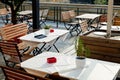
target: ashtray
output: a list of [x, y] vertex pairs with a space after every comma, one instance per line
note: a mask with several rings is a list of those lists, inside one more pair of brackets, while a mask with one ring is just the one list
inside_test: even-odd
[[47, 63], [56, 63], [57, 59], [54, 57], [49, 57], [51, 58], [47, 58]]

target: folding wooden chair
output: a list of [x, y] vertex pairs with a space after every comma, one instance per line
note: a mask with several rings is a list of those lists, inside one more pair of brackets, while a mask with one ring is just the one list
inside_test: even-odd
[[80, 24], [82, 32], [83, 33], [87, 31], [88, 31], [88, 24], [86, 20], [83, 20]]
[[14, 65], [19, 63], [32, 57], [34, 56], [28, 54], [24, 54], [24, 52], [21, 52], [18, 48], [17, 43], [10, 41], [12, 42], [8, 41], [0, 41], [0, 49], [2, 53], [4, 60], [7, 66], [9, 66], [9, 63], [13, 63], [13, 66], [11, 67], [14, 67]]
[[41, 15], [40, 20], [40, 25], [44, 24], [46, 27], [46, 23], [45, 23], [47, 19], [49, 11], [49, 9], [43, 9], [45, 10], [41, 11], [41, 13], [40, 17]]
[[[70, 30], [71, 37], [72, 36], [74, 35], [71, 33], [76, 32], [77, 34], [77, 35], [81, 32], [79, 28], [78, 30], [79, 26], [80, 28], [79, 21], [75, 22], [77, 21], [73, 21], [72, 17], [74, 17], [74, 15], [75, 15], [73, 11], [63, 11], [61, 14], [63, 22], [64, 22], [64, 25], [67, 30]], [[72, 15], [72, 13], [73, 13], [73, 14]]]
[[[49, 11], [49, 9], [43, 9], [45, 10], [40, 10], [39, 15], [40, 19], [39, 17], [40, 27], [43, 23], [45, 27], [46, 25], [46, 23], [45, 23], [47, 19]], [[27, 20], [29, 28], [31, 28], [33, 23], [33, 19], [29, 19], [28, 22]]]
[[29, 74], [29, 73], [18, 70], [16, 70], [16, 69], [4, 66], [0, 66], [5, 76], [5, 80], [49, 80], [51, 79], [47, 79], [43, 77], [35, 76], [37, 75]]
[[6, 8], [2, 8], [4, 9], [0, 9], [0, 16], [4, 24], [7, 24], [8, 22], [8, 20], [10, 20], [8, 17], [9, 12], [8, 12]]
[[18, 47], [20, 51], [21, 50], [25, 51], [29, 49], [29, 46], [28, 46], [23, 42], [20, 40], [19, 41], [19, 37], [20, 37], [27, 34], [28, 33], [28, 29], [26, 24], [24, 23], [18, 23], [20, 24], [10, 25], [6, 25], [1, 28], [0, 31], [2, 39], [3, 40], [14, 41], [18, 43]]

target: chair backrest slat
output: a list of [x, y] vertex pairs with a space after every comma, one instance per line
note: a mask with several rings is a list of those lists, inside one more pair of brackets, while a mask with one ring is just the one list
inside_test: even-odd
[[19, 23], [21, 24], [11, 25], [7, 27], [5, 26], [1, 28], [1, 35], [3, 40], [9, 40], [13, 39], [17, 37], [19, 37], [23, 35], [27, 34], [28, 31], [27, 24], [23, 23]]
[[40, 10], [39, 13], [40, 19], [42, 17], [43, 13], [44, 10]]
[[49, 10], [50, 9], [44, 9], [43, 12], [42, 17], [47, 17]]
[[42, 77], [41, 77], [30, 74], [22, 71], [18, 70], [8, 67], [4, 66], [0, 66], [2, 69], [4, 73], [6, 79], [9, 80], [50, 80]]
[[82, 31], [83, 32], [88, 31], [88, 24], [86, 20], [83, 20], [80, 24]]
[[8, 78], [19, 80], [24, 80], [22, 79], [30, 80], [34, 80], [34, 78], [30, 76], [24, 75], [20, 73], [16, 72], [6, 69], [3, 70], [6, 72], [6, 76], [10, 76]]
[[0, 15], [7, 15], [8, 13], [7, 9], [5, 8], [1, 9], [0, 10]]
[[14, 43], [16, 42], [12, 42], [2, 41], [0, 42], [0, 46], [2, 53], [9, 55], [17, 56], [20, 55], [17, 45], [17, 44]]
[[74, 10], [69, 10], [71, 11], [68, 11], [71, 19], [75, 18], [76, 15]]
[[68, 11], [64, 11], [61, 13], [63, 21], [69, 21], [70, 20], [70, 16]]

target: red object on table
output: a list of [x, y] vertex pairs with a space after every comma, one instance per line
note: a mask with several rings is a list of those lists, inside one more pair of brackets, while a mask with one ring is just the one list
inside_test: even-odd
[[54, 29], [50, 29], [51, 34], [53, 31], [54, 33]]
[[56, 63], [57, 59], [54, 57], [49, 57], [51, 58], [47, 58], [47, 63]]

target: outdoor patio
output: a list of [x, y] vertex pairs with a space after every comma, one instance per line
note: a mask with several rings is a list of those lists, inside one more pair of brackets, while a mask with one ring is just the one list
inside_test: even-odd
[[[75, 44], [74, 43], [74, 42], [77, 36], [75, 36], [71, 37], [69, 33], [67, 37], [64, 41], [65, 42], [62, 41], [61, 43], [61, 40], [58, 40], [56, 44], [56, 45], [60, 52], [64, 52], [62, 51], [69, 47]], [[52, 25], [53, 28], [56, 28], [56, 23], [53, 21], [47, 21], [46, 24], [48, 25]], [[5, 65], [3, 58], [0, 52], [0, 57], [1, 61], [0, 59], [0, 65]], [[64, 23], [59, 23], [59, 28], [61, 29], [65, 29], [64, 25], [62, 24]], [[4, 77], [2, 73], [1, 74], [1, 69], [0, 72], [0, 80], [4, 80]], [[0, 19], [0, 27], [2, 27], [4, 25], [2, 21]], [[53, 48], [49, 51], [56, 52], [58, 52], [54, 49], [56, 48]], [[74, 54], [73, 54], [65, 53], [71, 55], [76, 55]]]
[[[120, 69], [120, 54], [119, 56], [120, 48], [120, 34], [120, 26], [119, 21], [120, 17], [118, 12], [115, 11], [120, 7], [116, 6], [115, 7], [113, 11], [109, 10], [108, 10], [110, 14], [108, 18], [107, 13], [107, 5], [103, 6], [89, 5], [86, 6], [82, 5], [54, 3], [41, 3], [40, 8], [40, 14], [39, 12], [40, 19], [35, 18], [36, 15], [30, 15], [35, 12], [33, 11], [32, 13], [31, 8], [31, 2], [26, 4], [21, 7], [21, 12], [18, 12], [19, 16], [17, 19], [19, 24], [15, 25], [10, 25], [8, 29], [8, 27], [2, 27], [4, 26], [6, 22], [4, 22], [1, 18], [0, 20], [0, 24], [1, 30], [2, 40], [5, 40], [14, 39], [14, 40], [19, 37], [19, 41], [20, 40], [29, 46], [29, 48], [33, 48], [32, 52], [29, 53], [33, 56], [32, 57], [25, 61], [21, 60], [18, 61], [18, 63], [13, 61], [13, 63], [18, 64], [17, 67], [19, 66], [22, 68], [27, 72], [41, 77], [41, 76], [45, 78], [45, 76], [40, 75], [34, 72], [34, 70], [39, 72], [42, 73], [41, 71], [46, 74], [51, 74], [55, 72], [58, 72], [60, 76], [66, 77], [74, 80], [75, 79], [80, 80], [78, 79], [85, 80], [94, 80], [92, 79], [99, 80], [117, 80], [115, 75], [119, 75]], [[75, 53], [75, 42], [78, 37], [82, 39], [85, 48], [78, 50], [79, 54], [81, 50], [84, 56], [88, 57], [86, 59], [81, 60], [76, 57], [77, 51]], [[15, 55], [13, 44], [8, 44], [9, 42], [7, 43], [7, 47], [5, 41], [2, 41], [0, 45], [1, 45], [1, 52], [5, 51], [4, 53], [8, 54], [14, 53]], [[51, 56], [59, 61], [56, 61], [61, 63], [53, 65], [49, 64], [46, 64], [46, 59], [50, 58], [51, 60]], [[39, 31], [34, 30], [33, 31], [31, 26], [38, 27], [39, 24], [35, 25], [34, 21], [39, 22], [41, 26], [40, 27]], [[0, 65], [6, 66], [5, 65], [5, 63], [10, 65], [6, 62], [4, 62], [3, 56], [2, 55], [0, 51]], [[25, 55], [24, 52], [20, 51], [18, 44], [17, 47], [15, 46], [15, 50], [17, 48], [17, 53], [21, 55]], [[51, 29], [48, 34], [45, 33], [45, 29], [46, 25], [51, 27]], [[4, 77], [1, 70], [0, 71], [0, 80], [4, 80]], [[85, 51], [88, 47], [88, 54], [90, 50], [90, 56], [86, 56], [86, 51]], [[46, 15], [47, 16], [40, 15], [43, 14], [45, 10], [49, 10]], [[107, 31], [107, 27], [112, 33], [112, 35], [108, 34]], [[82, 60], [82, 64], [82, 65], [77, 64], [77, 62], [81, 63]], [[8, 50], [10, 46], [12, 46], [10, 51]], [[102, 21], [102, 17], [104, 18], [103, 23]], [[107, 38], [110, 35], [111, 38]], [[91, 8], [88, 10], [89, 6]], [[10, 35], [11, 33], [10, 38], [9, 37], [9, 33]], [[83, 7], [81, 10], [81, 6]], [[28, 18], [32, 18], [31, 20]], [[63, 18], [65, 18], [65, 22], [64, 20]], [[113, 24], [112, 26], [112, 22], [113, 20]], [[12, 28], [14, 29], [10, 29], [10, 27]], [[5, 36], [5, 32], [7, 36]], [[17, 37], [17, 33], [19, 34]], [[42, 37], [41, 39], [41, 35], [42, 33]], [[46, 5], [48, 6], [43, 6]], [[7, 22], [10, 23], [12, 22]], [[26, 34], [21, 34], [24, 33]], [[13, 48], [13, 53], [12, 51]], [[44, 54], [47, 53], [49, 54]], [[62, 54], [57, 54], [60, 53]], [[104, 73], [106, 74], [101, 74]], [[33, 73], [32, 72], [33, 69]]]

